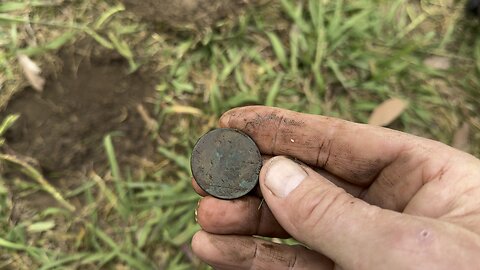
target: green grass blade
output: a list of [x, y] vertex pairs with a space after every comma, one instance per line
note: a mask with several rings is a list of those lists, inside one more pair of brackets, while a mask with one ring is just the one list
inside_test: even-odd
[[272, 32], [267, 32], [266, 34], [270, 40], [273, 50], [278, 60], [283, 67], [288, 68], [288, 61], [286, 52], [282, 43], [276, 34]]
[[100, 29], [111, 17], [117, 13], [121, 12], [125, 10], [125, 8], [124, 6], [120, 4], [109, 9], [103, 13], [95, 23], [93, 27], [96, 30]]
[[2, 238], [0, 238], [0, 247], [7, 249], [22, 251], [27, 249], [27, 246], [20, 244], [14, 243], [6, 240]]
[[88, 255], [84, 253], [76, 253], [78, 254], [74, 254], [61, 258], [50, 263], [45, 264], [38, 270], [58, 269], [60, 267], [73, 262], [79, 261], [86, 257]]
[[44, 221], [38, 222], [31, 224], [27, 227], [27, 231], [36, 233], [37, 232], [41, 232], [48, 231], [54, 228], [55, 226], [55, 221], [53, 220], [46, 220], [48, 221]]
[[[119, 201], [116, 196], [104, 185], [102, 190], [104, 190], [107, 197], [112, 204], [116, 207], [120, 214], [124, 217], [128, 216], [128, 211], [127, 206], [123, 203], [126, 201], [126, 197], [127, 193], [124, 187], [124, 183], [116, 156], [113, 144], [111, 135], [104, 136], [104, 146], [110, 166], [113, 179], [115, 184], [116, 192], [119, 198]], [[103, 180], [97, 178], [97, 183], [103, 183]]]
[[280, 91], [281, 87], [280, 87], [284, 76], [283, 74], [279, 74], [275, 80], [269, 92], [268, 93], [265, 104], [267, 106], [274, 106], [275, 104], [275, 100], [278, 95]]
[[13, 11], [18, 11], [26, 9], [28, 6], [28, 4], [26, 3], [14, 2], [3, 2], [5, 3], [0, 3], [0, 13], [12, 12]]
[[112, 49], [114, 48], [113, 44], [106, 39], [101, 36], [95, 31], [89, 28], [85, 28], [85, 33], [86, 33], [97, 41], [99, 44], [108, 49]]
[[42, 45], [38, 47], [30, 47], [23, 49], [18, 50], [18, 54], [24, 54], [30, 56], [41, 54], [51, 50], [57, 50], [68, 42], [72, 40], [78, 33], [79, 32], [75, 30], [71, 30], [61, 35], [44, 45]]
[[108, 136], [105, 136], [103, 141], [105, 149], [110, 166], [112, 174], [114, 180], [118, 182], [122, 181], [122, 178], [117, 160], [113, 144], [111, 135], [106, 135]]
[[64, 198], [59, 191], [46, 180], [41, 173], [40, 173], [34, 168], [30, 165], [25, 162], [20, 160], [16, 157], [4, 154], [0, 154], [0, 160], [2, 160], [18, 165], [25, 174], [29, 176], [33, 179], [38, 182], [43, 189], [50, 194], [63, 206], [70, 211], [75, 211], [75, 207], [67, 201]]
[[188, 158], [172, 151], [168, 149], [163, 147], [159, 147], [158, 150], [163, 156], [172, 161], [178, 166], [187, 172], [190, 172], [190, 163]]
[[5, 118], [0, 126], [0, 137], [4, 135], [4, 134], [9, 128], [13, 126], [16, 121], [17, 121], [20, 116], [19, 114], [12, 114], [14, 115], [9, 115]]

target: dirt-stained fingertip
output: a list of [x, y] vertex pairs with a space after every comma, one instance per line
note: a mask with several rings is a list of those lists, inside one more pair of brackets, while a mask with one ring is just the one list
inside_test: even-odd
[[231, 117], [235, 115], [235, 112], [239, 109], [231, 109], [223, 114], [220, 118], [218, 122], [219, 126], [219, 127], [224, 128], [228, 128], [229, 126], [229, 122], [231, 118]]

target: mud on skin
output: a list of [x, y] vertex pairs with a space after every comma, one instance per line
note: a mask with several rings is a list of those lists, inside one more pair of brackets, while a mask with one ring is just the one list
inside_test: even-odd
[[[225, 127], [232, 127], [241, 129], [255, 140], [261, 152], [268, 155], [283, 155], [287, 154], [294, 158], [302, 157], [305, 162], [310, 165], [321, 168], [326, 168], [334, 166], [334, 164], [345, 164], [352, 168], [351, 175], [345, 176], [344, 177], [361, 180], [367, 182], [377, 176], [376, 165], [384, 160], [375, 160], [355, 158], [352, 155], [352, 149], [349, 149], [349, 144], [335, 139], [337, 135], [325, 136], [330, 130], [322, 131], [323, 135], [319, 134], [317, 139], [312, 140], [315, 136], [313, 128], [326, 123], [318, 123], [315, 117], [311, 116], [303, 117], [301, 122], [296, 118], [294, 113], [287, 117], [281, 113], [275, 112], [258, 114], [254, 106], [253, 109], [247, 111], [243, 110], [234, 110], [226, 113], [220, 120], [220, 126]], [[343, 148], [342, 155], [331, 155], [329, 149], [335, 144], [335, 148]], [[352, 169], [359, 167], [365, 168], [361, 174]], [[339, 132], [343, 132], [341, 122], [335, 129]], [[330, 122], [328, 117], [321, 121]], [[297, 134], [296, 138], [291, 134]], [[277, 134], [272, 137], [271, 134]]]
[[[219, 255], [229, 261], [238, 262], [246, 262], [255, 260], [256, 265], [266, 267], [263, 269], [269, 269], [274, 262], [277, 267], [283, 266], [286, 267], [290, 267], [294, 266], [296, 258], [295, 259], [295, 254], [289, 254], [292, 256], [286, 256], [277, 250], [282, 248], [284, 246], [266, 242], [249, 237], [236, 238], [235, 241], [226, 241], [221, 238], [229, 238], [231, 236], [216, 235], [209, 238], [211, 243], [220, 254]], [[227, 252], [235, 249], [236, 252]], [[232, 249], [232, 244], [236, 246]]]

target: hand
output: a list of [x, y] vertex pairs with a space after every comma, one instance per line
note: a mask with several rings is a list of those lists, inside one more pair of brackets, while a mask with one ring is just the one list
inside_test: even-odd
[[[203, 260], [217, 269], [480, 269], [480, 160], [443, 144], [388, 129], [353, 123], [333, 118], [303, 114], [269, 107], [246, 107], [232, 110], [224, 114], [220, 120], [220, 126], [242, 130], [253, 138], [264, 155], [277, 156], [264, 163], [260, 177], [261, 194], [227, 202], [207, 196], [198, 203], [197, 219], [203, 230], [197, 233], [192, 240], [193, 251]], [[251, 236], [292, 237], [308, 247], [276, 244]], [[307, 165], [300, 164], [280, 155], [295, 158]], [[194, 184], [195, 189], [203, 196], [203, 191]], [[311, 168], [322, 168], [321, 174]], [[262, 205], [260, 195], [266, 200]]]

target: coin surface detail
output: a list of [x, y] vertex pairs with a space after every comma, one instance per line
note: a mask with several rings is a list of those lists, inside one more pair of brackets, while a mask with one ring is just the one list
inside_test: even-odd
[[222, 199], [234, 199], [242, 197], [251, 191], [258, 184], [259, 175], [262, 165], [262, 158], [259, 150], [255, 143], [249, 136], [242, 132], [234, 129], [222, 128], [210, 131], [200, 138], [194, 147], [191, 159], [191, 167], [193, 176], [199, 186], [207, 193], [215, 197]]

